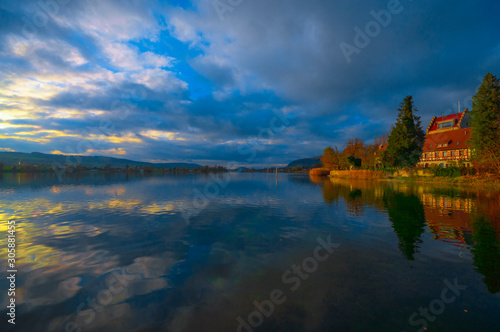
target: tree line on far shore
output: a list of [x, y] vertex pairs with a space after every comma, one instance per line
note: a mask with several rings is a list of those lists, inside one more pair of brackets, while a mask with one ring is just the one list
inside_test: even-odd
[[[339, 150], [337, 146], [325, 148], [321, 160], [324, 167], [331, 170], [366, 169], [398, 169], [415, 167], [420, 161], [425, 138], [425, 133], [422, 127], [420, 117], [416, 115], [418, 111], [414, 104], [413, 98], [411, 95], [404, 98], [398, 109], [398, 113], [395, 124], [392, 126], [389, 134], [376, 137], [373, 144], [367, 144], [360, 138], [349, 139], [344, 146], [343, 151]], [[484, 77], [482, 84], [473, 98], [470, 125], [474, 128], [470, 141], [472, 156], [472, 163], [475, 169], [482, 173], [495, 173], [500, 176], [500, 84], [496, 76], [489, 73]]]
[[24, 163], [19, 165], [4, 165], [0, 162], [0, 173], [44, 173], [51, 172], [72, 174], [91, 171], [108, 172], [146, 173], [187, 173], [191, 172], [200, 173], [215, 173], [226, 172], [229, 170], [224, 166], [204, 166], [192, 168], [182, 167], [178, 166], [169, 168], [165, 167], [143, 166], [130, 166], [127, 164], [125, 168], [108, 165], [100, 167], [91, 167], [78, 164], [68, 164], [63, 166], [41, 165], [33, 165], [28, 163]]

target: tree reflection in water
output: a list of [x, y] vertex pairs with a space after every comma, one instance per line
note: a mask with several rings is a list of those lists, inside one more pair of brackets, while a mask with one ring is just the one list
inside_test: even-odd
[[478, 268], [475, 270], [484, 276], [484, 282], [487, 286], [490, 293], [494, 294], [500, 291], [500, 245], [498, 236], [496, 233], [492, 223], [482, 216], [477, 216], [472, 226], [474, 243], [472, 251], [474, 258], [474, 265]]
[[387, 209], [392, 226], [399, 240], [399, 248], [404, 256], [405, 257], [410, 260], [414, 260], [414, 254], [418, 252], [418, 243], [421, 243], [421, 236], [424, 232], [425, 220], [425, 214], [423, 205], [419, 198], [412, 194], [407, 195], [390, 190], [386, 190], [383, 197], [384, 203]]
[[414, 260], [422, 241], [422, 236], [427, 226], [435, 239], [460, 247], [471, 248], [476, 271], [484, 276], [484, 282], [487, 286], [489, 291], [494, 294], [500, 292], [500, 193], [492, 191], [465, 189], [454, 187], [445, 187], [418, 184], [410, 185], [405, 184], [356, 180], [319, 178], [315, 177], [310, 180], [317, 184], [323, 182], [323, 196], [325, 203], [329, 205], [338, 206], [340, 199], [346, 204], [347, 210], [352, 216], [362, 216], [367, 205], [371, 206], [378, 210], [387, 212], [389, 220], [399, 240], [398, 246], [404, 257], [410, 260]]

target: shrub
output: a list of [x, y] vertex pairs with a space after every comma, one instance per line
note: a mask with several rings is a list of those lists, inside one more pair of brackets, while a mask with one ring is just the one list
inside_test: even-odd
[[330, 170], [327, 168], [314, 168], [309, 171], [310, 175], [322, 176], [326, 176], [330, 174]]
[[439, 167], [432, 167], [432, 171], [434, 176], [443, 177], [457, 177], [462, 176], [462, 172], [461, 168], [457, 167], [454, 166], [445, 168], [441, 167], [437, 166]]

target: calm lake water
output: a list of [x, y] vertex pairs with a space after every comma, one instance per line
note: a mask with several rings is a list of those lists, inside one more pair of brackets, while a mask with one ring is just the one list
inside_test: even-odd
[[1, 223], [0, 254], [2, 271], [7, 271], [7, 219], [14, 218], [17, 226], [16, 329], [7, 323], [8, 282], [5, 277], [0, 280], [1, 331], [408, 331], [416, 331], [425, 327], [430, 331], [497, 331], [500, 324], [500, 194], [493, 192], [397, 183], [340, 180], [332, 181], [301, 174], [279, 174], [277, 182], [274, 175], [254, 174], [128, 176], [124, 174], [91, 173], [80, 177], [67, 177], [62, 183], [52, 174], [0, 174], [0, 205]]

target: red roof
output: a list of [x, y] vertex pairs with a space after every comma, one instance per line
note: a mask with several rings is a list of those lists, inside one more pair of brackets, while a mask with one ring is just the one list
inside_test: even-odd
[[[469, 140], [472, 132], [472, 128], [466, 128], [462, 129], [459, 129], [441, 132], [426, 135], [423, 150], [425, 152], [439, 150], [443, 150], [460, 149], [469, 148], [468, 140]], [[439, 144], [447, 144], [447, 145], [438, 147]]]
[[451, 120], [455, 120], [452, 126], [446, 128], [455, 128], [459, 126], [460, 121], [464, 114], [464, 112], [460, 112], [462, 113], [458, 113], [440, 117], [435, 118], [431, 125], [430, 129], [429, 127], [429, 132], [433, 131], [438, 129], [438, 124], [441, 122], [445, 122]]

